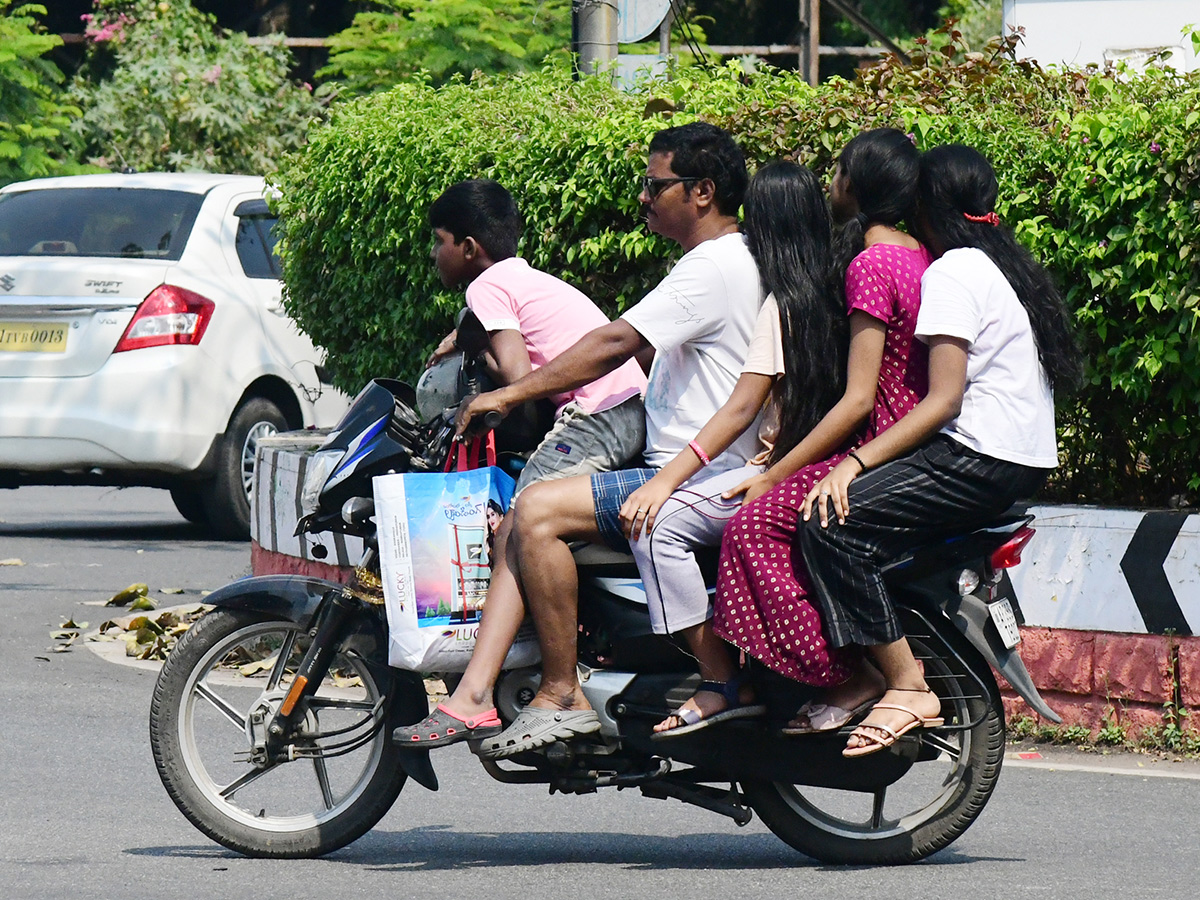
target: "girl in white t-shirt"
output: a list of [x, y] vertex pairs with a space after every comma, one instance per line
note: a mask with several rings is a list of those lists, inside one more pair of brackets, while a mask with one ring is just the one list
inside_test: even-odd
[[919, 184], [919, 235], [936, 258], [922, 279], [922, 300], [915, 334], [929, 346], [929, 388], [927, 396], [893, 426], [837, 465], [806, 497], [800, 545], [831, 647], [865, 646], [886, 679], [888, 691], [851, 736], [843, 755], [862, 756], [886, 748], [912, 728], [941, 726], [940, 700], [929, 688], [898, 623], [880, 568], [889, 560], [949, 531], [969, 530], [999, 516], [1016, 500], [1029, 497], [1057, 462], [1052, 389], [1075, 384], [1082, 368], [1065, 307], [1046, 270], [1001, 226], [994, 210], [998, 184], [991, 166], [979, 152], [960, 144], [935, 148], [922, 156]]
[[[712, 693], [711, 710], [701, 710], [696, 700], [662, 723], [657, 730], [681, 731], [697, 724], [762, 714], [764, 707], [750, 704], [752, 693], [735, 679], [736, 667], [726, 644], [711, 631], [709, 595], [696, 555], [697, 548], [717, 546], [726, 521], [740, 508], [740, 499], [721, 496], [760, 472], [773, 457], [777, 441], [782, 454], [813, 427], [841, 395], [845, 378], [846, 314], [832, 264], [830, 219], [821, 185], [811, 171], [788, 161], [765, 165], [753, 178], [744, 200], [744, 230], [765, 290], [772, 292], [762, 306], [743, 370], [730, 397], [683, 451], [623, 502], [619, 515], [645, 583], [652, 622], [657, 633], [682, 632], [698, 661], [703, 683], [697, 694]], [[755, 425], [761, 451], [748, 465], [701, 471]]]

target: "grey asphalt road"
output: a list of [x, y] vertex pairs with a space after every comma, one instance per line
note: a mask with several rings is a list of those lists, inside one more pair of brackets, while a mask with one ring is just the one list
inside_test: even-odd
[[410, 783], [392, 811], [370, 835], [323, 860], [282, 862], [241, 859], [203, 837], [175, 810], [156, 777], [148, 746], [146, 720], [155, 673], [106, 662], [84, 647], [52, 654], [50, 631], [68, 618], [99, 624], [110, 611], [96, 605], [130, 582], [184, 589], [184, 601], [248, 572], [248, 546], [210, 541], [176, 515], [165, 492], [79, 488], [27, 488], [0, 492], [0, 561], [21, 560], [0, 568], [0, 883], [11, 900], [76, 897], [146, 900], [168, 897], [364, 897], [413, 898], [646, 897], [1005, 898], [1195, 897], [1200, 809], [1200, 773], [1195, 765], [1120, 755], [1103, 759], [1060, 753], [1026, 764], [1011, 755], [998, 789], [979, 821], [955, 845], [918, 866], [846, 870], [823, 866], [793, 852], [756, 821], [741, 830], [723, 818], [676, 803], [609, 791], [586, 797], [549, 797], [542, 787], [500, 785], [490, 780], [463, 747], [452, 748], [435, 757], [443, 788], [436, 795]]

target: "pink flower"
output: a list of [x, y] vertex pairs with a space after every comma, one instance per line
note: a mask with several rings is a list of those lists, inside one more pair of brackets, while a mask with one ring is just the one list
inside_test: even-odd
[[216, 63], [213, 67], [202, 75], [202, 80], [210, 84], [215, 84], [220, 78], [222, 74], [222, 66]]
[[1149, 147], [1149, 151], [1153, 154], [1157, 154], [1161, 152], [1162, 148], [1157, 142], [1152, 141]]
[[1086, 136], [1082, 136], [1081, 139], [1081, 143], [1085, 144], [1090, 143], [1090, 139]]
[[86, 15], [81, 17], [86, 22], [85, 33], [93, 42], [100, 43], [112, 40], [120, 41], [124, 39], [124, 26], [133, 22], [133, 19], [122, 13], [116, 20], [106, 21], [97, 26], [94, 16]]
[[303, 87], [308, 91], [311, 93], [313, 91], [313, 87], [310, 83], [306, 82], [303, 82]]

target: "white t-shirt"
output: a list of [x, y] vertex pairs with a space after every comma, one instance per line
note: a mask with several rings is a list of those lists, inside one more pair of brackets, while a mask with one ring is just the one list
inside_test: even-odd
[[[656, 351], [646, 396], [647, 434], [645, 457], [647, 466], [660, 468], [681, 451], [728, 399], [740, 374], [763, 298], [756, 265], [740, 232], [703, 242], [688, 252], [644, 299], [621, 315]], [[712, 464], [719, 470], [741, 466], [758, 451], [757, 428], [748, 429]]]
[[986, 253], [976, 248], [960, 248], [949, 251], [929, 266], [922, 279], [920, 308], [915, 334], [927, 343], [934, 335], [964, 339], [968, 344], [966, 386], [960, 414], [943, 427], [942, 432], [974, 450], [994, 458], [1038, 468], [1053, 468], [1058, 464], [1053, 399], [1049, 382], [1039, 361], [1028, 315], [1008, 282]]

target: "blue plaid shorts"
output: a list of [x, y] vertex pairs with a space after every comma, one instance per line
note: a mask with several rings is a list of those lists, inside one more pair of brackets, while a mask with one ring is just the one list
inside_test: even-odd
[[651, 479], [658, 470], [649, 468], [637, 468], [595, 473], [591, 477], [591, 483], [597, 528], [609, 547], [620, 552], [627, 552], [630, 547], [622, 531], [618, 515], [620, 507], [628, 496]]

